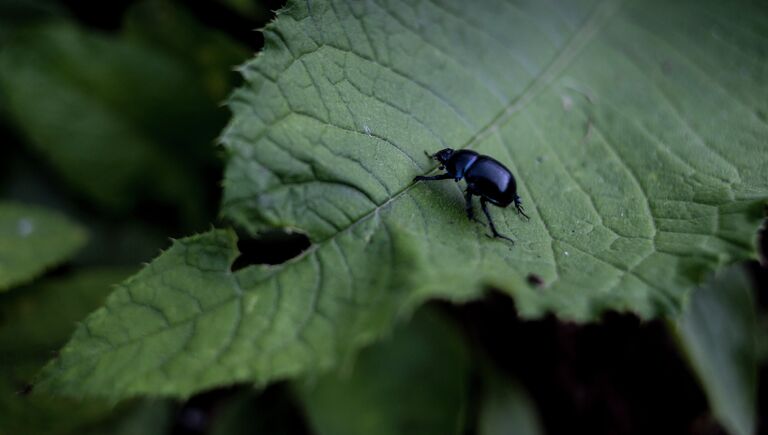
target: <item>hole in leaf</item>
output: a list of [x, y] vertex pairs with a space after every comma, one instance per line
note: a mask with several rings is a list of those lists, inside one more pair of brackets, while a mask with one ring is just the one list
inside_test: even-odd
[[273, 265], [283, 263], [297, 256], [310, 247], [311, 243], [309, 239], [306, 235], [299, 233], [289, 233], [282, 231], [273, 231], [262, 234], [259, 238], [241, 238], [237, 243], [240, 254], [233, 263], [231, 268], [233, 272], [254, 264], [264, 264]]
[[538, 288], [542, 288], [546, 285], [543, 279], [540, 275], [532, 273], [529, 273], [526, 279], [528, 283], [529, 284], [534, 287]]

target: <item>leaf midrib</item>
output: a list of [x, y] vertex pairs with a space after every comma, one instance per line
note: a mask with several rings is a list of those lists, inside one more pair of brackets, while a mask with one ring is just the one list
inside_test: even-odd
[[[537, 96], [548, 87], [571, 62], [576, 55], [589, 43], [594, 35], [615, 11], [624, 0], [603, 0], [598, 4], [548, 65], [530, 83], [519, 96], [515, 98], [486, 125], [456, 149], [467, 149], [480, 142], [488, 135], [493, 133], [516, 113], [523, 109]], [[352, 221], [344, 228], [322, 239], [315, 241], [310, 248], [286, 264], [299, 260], [318, 249], [327, 241], [335, 238], [359, 224], [366, 221], [416, 186], [419, 182], [412, 182], [395, 193], [388, 199], [365, 214]], [[434, 173], [437, 169], [436, 164], [427, 174]]]

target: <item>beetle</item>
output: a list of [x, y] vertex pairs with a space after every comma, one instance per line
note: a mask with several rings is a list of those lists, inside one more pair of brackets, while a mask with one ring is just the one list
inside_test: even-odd
[[499, 207], [504, 208], [514, 203], [517, 213], [526, 219], [530, 219], [524, 211], [520, 198], [517, 194], [515, 177], [509, 169], [501, 163], [491, 157], [469, 150], [455, 150], [447, 147], [433, 154], [424, 153], [430, 158], [440, 162], [439, 169], [447, 172], [433, 176], [418, 176], [413, 179], [414, 182], [453, 179], [457, 182], [464, 178], [467, 185], [465, 192], [466, 212], [469, 219], [475, 221], [472, 199], [473, 195], [479, 196], [482, 210], [487, 218], [492, 233], [492, 237], [504, 239], [514, 244], [512, 239], [498, 232], [487, 208], [489, 202]]

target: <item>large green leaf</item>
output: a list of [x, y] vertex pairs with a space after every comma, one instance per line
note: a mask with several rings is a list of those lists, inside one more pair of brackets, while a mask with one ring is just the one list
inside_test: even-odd
[[86, 241], [85, 229], [57, 213], [37, 207], [7, 202], [0, 202], [0, 292], [11, 287], [31, 280], [49, 268], [67, 259], [77, 251]]
[[[768, 193], [767, 122], [766, 54], [758, 36], [768, 14], [763, 7], [708, 2], [588, 1], [510, 3], [487, 0], [467, 6], [451, 1], [380, 2], [292, 2], [266, 30], [266, 50], [242, 69], [248, 83], [230, 99], [235, 116], [222, 138], [231, 154], [225, 182], [224, 214], [252, 233], [274, 227], [298, 228], [308, 234], [314, 245], [299, 258], [280, 266], [229, 271], [236, 252], [234, 236], [220, 230], [182, 240], [112, 295], [105, 308], [88, 317], [59, 358], [44, 371], [39, 388], [70, 394], [97, 394], [121, 397], [145, 393], [186, 395], [204, 388], [237, 381], [263, 382], [329, 368], [390, 329], [394, 320], [428, 298], [468, 300], [490, 285], [512, 294], [523, 317], [552, 312], [567, 319], [592, 320], [606, 309], [627, 310], [648, 317], [679, 312], [684, 297], [709, 271], [734, 260], [754, 256], [753, 237]], [[492, 210], [501, 229], [518, 239], [515, 246], [485, 237], [486, 229], [465, 219], [460, 188], [452, 182], [413, 184], [410, 179], [435, 167], [421, 152], [447, 146], [472, 148], [499, 158], [519, 175], [520, 193], [532, 219], [522, 223], [511, 210]], [[531, 272], [543, 278], [544, 288], [526, 282]]]
[[[321, 1], [293, 2], [266, 32], [266, 51], [242, 68], [248, 83], [231, 98], [235, 116], [222, 139], [232, 155], [226, 173], [223, 213], [253, 233], [276, 226], [301, 229], [315, 242], [314, 256], [327, 257], [326, 274], [351, 268], [355, 274], [346, 291], [364, 291], [363, 277], [383, 271], [404, 275], [381, 258], [374, 271], [365, 266], [371, 259], [347, 255], [355, 247], [375, 243], [395, 257], [412, 256], [414, 285], [406, 290], [411, 296], [467, 297], [489, 283], [512, 293], [523, 316], [536, 316], [548, 310], [577, 321], [591, 319], [606, 309], [632, 310], [644, 317], [677, 312], [682, 298], [710, 270], [736, 259], [754, 256], [754, 236], [768, 191], [768, 81], [768, 57], [761, 34], [768, 12], [749, 3], [630, 1], [511, 2], [487, 0], [470, 5], [451, 0], [407, 2], [378, 0], [370, 2]], [[516, 247], [485, 237], [485, 228], [464, 218], [462, 186], [453, 182], [411, 183], [412, 178], [435, 168], [422, 153], [446, 147], [471, 148], [498, 158], [517, 174], [520, 194], [532, 219], [526, 224], [511, 210], [491, 210], [501, 230], [518, 240]], [[548, 288], [539, 291], [523, 283], [530, 272], [542, 277]], [[351, 236], [359, 226], [369, 227], [364, 238]]]
[[715, 277], [693, 293], [690, 303], [676, 324], [679, 341], [701, 381], [715, 415], [732, 434], [747, 435], [755, 433], [757, 410], [758, 365], [757, 340], [759, 334], [756, 314], [751, 295], [751, 284], [743, 267], [731, 267]]

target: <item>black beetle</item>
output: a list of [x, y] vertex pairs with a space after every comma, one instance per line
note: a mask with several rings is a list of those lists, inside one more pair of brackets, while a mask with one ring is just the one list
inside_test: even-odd
[[468, 150], [454, 150], [450, 148], [446, 148], [434, 154], [425, 153], [429, 157], [441, 163], [439, 169], [445, 169], [446, 173], [434, 176], [416, 176], [413, 181], [423, 181], [453, 179], [457, 182], [463, 178], [466, 179], [467, 186], [465, 193], [467, 217], [471, 220], [475, 221], [472, 203], [472, 195], [480, 196], [481, 207], [488, 220], [493, 236], [507, 240], [514, 243], [512, 239], [499, 233], [496, 229], [486, 205], [487, 201], [497, 206], [504, 208], [513, 203], [518, 213], [526, 219], [530, 219], [525, 213], [516, 190], [516, 181], [510, 170], [493, 158]]

